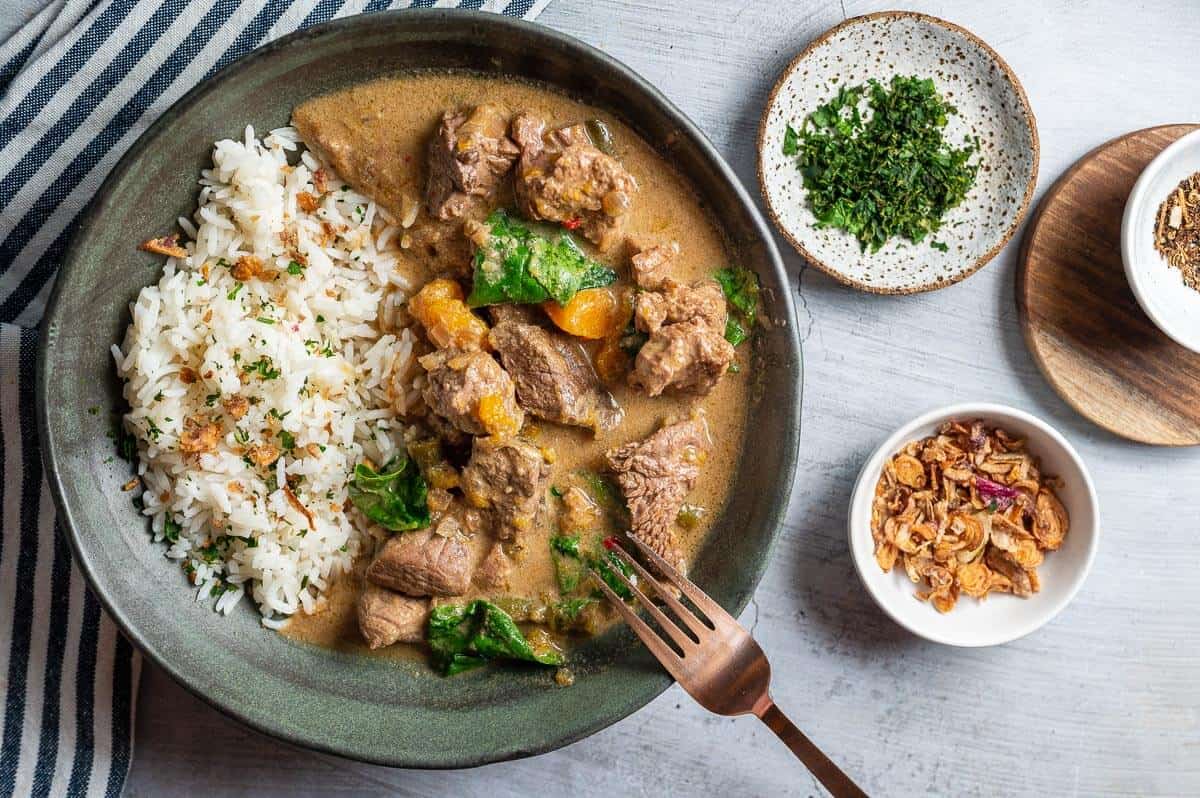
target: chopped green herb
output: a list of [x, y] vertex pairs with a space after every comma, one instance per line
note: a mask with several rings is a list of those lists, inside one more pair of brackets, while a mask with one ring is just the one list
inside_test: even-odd
[[727, 301], [729, 311], [724, 338], [736, 347], [749, 337], [749, 332], [755, 324], [760, 290], [757, 274], [741, 265], [719, 269], [713, 276], [721, 286]]
[[318, 314], [314, 320], [318, 323], [324, 323], [325, 319], [323, 315], [319, 314]]
[[256, 362], [242, 366], [243, 371], [247, 373], [257, 373], [262, 380], [272, 380], [277, 378], [281, 375], [281, 371], [275, 368], [272, 359], [267, 356], [261, 356]]
[[942, 252], [949, 252], [949, 247], [947, 243], [938, 241], [931, 240], [929, 245], [933, 248], [938, 250]]
[[309, 577], [307, 574], [303, 576], [300, 586], [302, 590], [307, 588], [309, 581]]
[[96, 416], [99, 412], [99, 406], [91, 406], [87, 408], [88, 415]]
[[281, 444], [286, 451], [292, 451], [295, 447], [295, 440], [293, 434], [285, 430], [278, 430], [277, 436], [281, 442]]
[[273, 418], [281, 421], [292, 412], [290, 410], [280, 414], [277, 408], [272, 408], [268, 411], [268, 415]]
[[271, 325], [275, 324], [275, 320], [270, 318], [262, 317], [257, 317], [256, 321], [263, 324]]
[[286, 270], [289, 275], [295, 276], [299, 276], [303, 274], [304, 268], [301, 264], [293, 260], [289, 262]]
[[552, 485], [549, 489], [550, 494], [556, 498], [562, 498], [564, 494], [561, 489], [556, 486]]
[[232, 290], [227, 293], [227, 300], [231, 301], [235, 300], [240, 292], [244, 286], [244, 284], [240, 282], [237, 282]]
[[146, 420], [147, 431], [151, 438], [157, 440], [162, 431], [156, 424], [152, 418], [147, 417]]
[[161, 401], [164, 397], [163, 391], [158, 391], [153, 398], [151, 402], [157, 402]]
[[235, 428], [234, 432], [235, 440], [240, 444], [246, 444], [249, 440], [249, 433], [241, 428]]
[[[887, 85], [874, 80], [856, 87], [841, 87], [835, 97], [808, 116], [793, 141], [785, 135], [784, 152], [796, 156], [817, 226], [843, 229], [856, 237], [864, 251], [874, 252], [896, 235], [917, 244], [940, 228], [944, 214], [963, 200], [976, 178], [980, 163], [970, 159], [980, 151], [977, 138], [955, 149], [943, 137], [947, 119], [958, 111], [939, 95], [932, 80], [895, 75]], [[864, 116], [857, 107], [864, 95], [872, 113]]]
[[784, 155], [790, 156], [795, 155], [799, 152], [799, 134], [789, 123], [786, 127], [784, 137], [782, 149]]
[[567, 304], [577, 291], [609, 285], [616, 280], [616, 273], [611, 269], [587, 257], [569, 234], [517, 221], [501, 209], [488, 216], [487, 223], [490, 229], [487, 243], [475, 252], [473, 288], [466, 302], [473, 307], [506, 303], [539, 303], [552, 298], [561, 305]]
[[206, 406], [210, 407], [214, 406], [216, 402], [220, 397], [220, 393], [206, 394], [205, 401]]
[[248, 548], [256, 548], [260, 545], [257, 537], [250, 537], [245, 540], [245, 546]]

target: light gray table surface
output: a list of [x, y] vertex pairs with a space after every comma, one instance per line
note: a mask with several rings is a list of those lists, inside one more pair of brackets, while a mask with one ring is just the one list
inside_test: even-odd
[[[1124, 442], [1080, 419], [1053, 393], [1033, 363], [1020, 334], [1014, 300], [1017, 240], [977, 276], [935, 293], [905, 298], [874, 297], [843, 288], [804, 263], [780, 240], [803, 330], [805, 382], [800, 464], [792, 506], [772, 563], [744, 618], [772, 659], [777, 702], [873, 795], [1200, 795], [1200, 581], [1195, 573], [1200, 560], [1200, 451], [1151, 448]], [[882, 615], [863, 591], [848, 558], [844, 527], [850, 488], [865, 456], [898, 424], [932, 406], [968, 399], [999, 400], [1030, 410], [1056, 426], [1076, 445], [1092, 469], [1102, 504], [1102, 545], [1090, 577], [1073, 603], [1052, 623], [1021, 641], [985, 650], [956, 650], [915, 639]], [[549, 755], [467, 771], [434, 773], [385, 769], [303, 751], [248, 731], [193, 698], [148, 664], [141, 685], [129, 796], [400, 795], [526, 796], [533, 795], [810, 795], [822, 791], [758, 720], [710, 717], [676, 687], [628, 719], [588, 739]], [[1111, 137], [1143, 126], [1200, 119], [1200, 15], [1194, 2], [922, 2], [917, 8], [967, 26], [998, 50], [1023, 81], [1038, 120], [1041, 140], [1040, 195], [1076, 158]], [[890, 3], [554, 0], [539, 22], [582, 38], [621, 59], [660, 88], [701, 126], [755, 194], [754, 142], [759, 112], [779, 71], [811, 38], [848, 16], [886, 8]], [[16, 0], [17, 14], [3, 14], [0, 33], [38, 0]]]

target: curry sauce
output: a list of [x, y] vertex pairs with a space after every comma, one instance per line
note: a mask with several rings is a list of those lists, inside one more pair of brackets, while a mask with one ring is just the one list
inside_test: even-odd
[[[678, 240], [682, 251], [672, 264], [672, 276], [681, 283], [705, 279], [731, 261], [721, 229], [703, 206], [695, 189], [662, 157], [612, 114], [573, 100], [553, 90], [525, 82], [460, 74], [429, 73], [396, 77], [357, 86], [303, 103], [293, 114], [298, 128], [321, 130], [322, 152], [346, 182], [387, 208], [398, 219], [410, 214], [424, 191], [426, 144], [446, 109], [496, 102], [515, 112], [528, 110], [543, 117], [551, 128], [599, 118], [611, 132], [611, 152], [636, 179], [639, 188], [625, 223], [625, 234]], [[552, 495], [581, 484], [580, 471], [603, 473], [605, 451], [644, 438], [664, 423], [701, 411], [706, 419], [712, 446], [686, 503], [699, 509], [689, 529], [676, 525], [678, 545], [689, 563], [723, 508], [739, 459], [749, 400], [748, 345], [738, 348], [736, 363], [707, 396], [649, 396], [622, 381], [607, 386], [625, 414], [621, 423], [611, 430], [597, 432], [529, 418], [521, 435], [541, 449], [549, 465]], [[550, 495], [540, 522], [523, 537], [521, 550], [514, 555], [508, 588], [501, 593], [478, 591], [466, 597], [441, 600], [459, 602], [475, 596], [555, 600], [559, 595], [549, 541], [557, 532], [562, 500]], [[329, 647], [366, 652], [355, 623], [355, 601], [366, 563], [359, 562], [354, 573], [342, 575], [327, 593], [322, 610], [312, 615], [297, 614], [281, 631], [290, 638]], [[628, 283], [629, 263], [622, 247], [603, 254], [584, 242], [585, 254], [611, 267]], [[432, 272], [418, 251], [406, 265], [417, 285]], [[490, 535], [475, 535], [469, 544], [477, 565], [492, 545]], [[398, 644], [382, 650], [403, 656], [416, 647]], [[423, 210], [413, 229], [425, 223]]]

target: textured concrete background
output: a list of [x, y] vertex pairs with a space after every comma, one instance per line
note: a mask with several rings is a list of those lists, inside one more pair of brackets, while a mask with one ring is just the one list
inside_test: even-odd
[[[841, 287], [801, 262], [781, 240], [803, 327], [806, 387], [800, 473], [787, 527], [765, 579], [745, 617], [772, 660], [777, 702], [873, 795], [1033, 795], [1200, 794], [1200, 585], [1193, 573], [1200, 555], [1196, 496], [1200, 489], [1200, 451], [1155, 449], [1126, 443], [1084, 422], [1053, 394], [1031, 361], [1019, 332], [1013, 296], [1017, 241], [976, 277], [933, 294], [907, 298], [870, 297]], [[1049, 626], [1021, 641], [989, 650], [953, 650], [913, 638], [882, 615], [862, 590], [847, 556], [844, 527], [850, 488], [863, 459], [896, 425], [930, 406], [968, 399], [997, 400], [1028, 409], [1060, 428], [1092, 468], [1102, 502], [1103, 538], [1093, 573], [1076, 600]], [[638, 714], [587, 740], [543, 757], [470, 771], [435, 773], [382, 769], [294, 749], [247, 731], [200, 703], [148, 664], [143, 677], [129, 796], [343, 795], [588, 796], [687, 794], [808, 796], [821, 790], [757, 720], [710, 717], [675, 687]], [[1200, 18], [1190, 2], [1058, 2], [928, 2], [916, 7], [968, 27], [998, 50], [1024, 82], [1039, 123], [1042, 147], [1040, 194], [1081, 154], [1119, 133], [1156, 124], [1199, 120]], [[754, 138], [759, 112], [779, 71], [809, 40], [844, 17], [895, 6], [891, 3], [693, 0], [664, 3], [609, 0], [555, 0], [539, 20], [607, 50], [655, 83], [704, 129], [754, 192]], [[0, 35], [39, 0], [7, 0]]]

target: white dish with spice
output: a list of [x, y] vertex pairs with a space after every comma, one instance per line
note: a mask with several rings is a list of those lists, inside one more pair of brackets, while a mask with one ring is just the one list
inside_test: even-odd
[[[1095, 488], [1084, 464], [1070, 443], [1054, 428], [1025, 411], [992, 403], [965, 403], [932, 410], [902, 425], [869, 456], [853, 489], [848, 520], [849, 545], [853, 561], [867, 591], [886, 614], [909, 631], [928, 640], [955, 646], [974, 647], [1002, 644], [1031, 633], [1053, 619], [1075, 596], [1091, 567], [1097, 549], [1099, 534], [1099, 511]], [[918, 587], [908, 577], [900, 563], [885, 573], [877, 561], [872, 530], [872, 505], [885, 464], [908, 444], [933, 435], [948, 421], [970, 422], [979, 420], [1025, 441], [1026, 450], [1039, 461], [1041, 472], [1061, 481], [1054, 491], [1070, 522], [1058, 550], [1048, 551], [1036, 569], [1039, 590], [1027, 598], [993, 593], [980, 600], [963, 594], [949, 612], [938, 612], [930, 601], [921, 601], [914, 595]]]
[[[1187, 208], [1200, 208], [1200, 198], [1183, 196], [1180, 203], [1181, 183], [1200, 170], [1200, 130], [1182, 137], [1164, 149], [1145, 169], [1134, 186], [1126, 203], [1122, 224], [1121, 245], [1125, 271], [1132, 290], [1140, 306], [1161, 331], [1177, 343], [1195, 352], [1200, 352], [1200, 282], [1195, 289], [1185, 282], [1183, 269], [1171, 265], [1166, 255], [1157, 248], [1156, 242], [1169, 231], [1178, 233], [1192, 226], [1200, 226], [1200, 218], [1191, 218]], [[1187, 258], [1196, 274], [1200, 276], [1200, 245]]]

